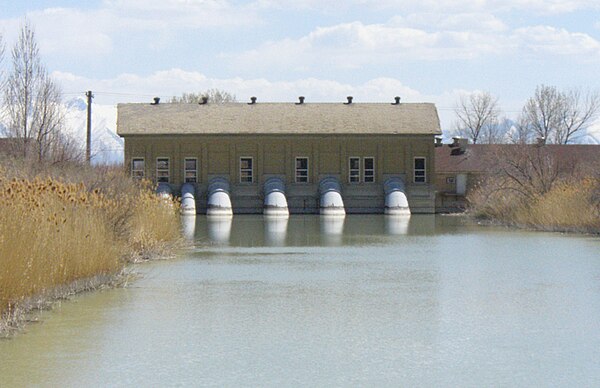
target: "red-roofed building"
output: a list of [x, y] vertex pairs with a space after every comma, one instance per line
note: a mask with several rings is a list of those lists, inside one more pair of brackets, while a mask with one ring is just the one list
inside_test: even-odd
[[[455, 140], [455, 143], [442, 145], [435, 148], [435, 166], [436, 176], [435, 181], [437, 193], [436, 206], [436, 212], [460, 211], [466, 207], [466, 202], [465, 198], [471, 188], [484, 177], [495, 172], [503, 157], [510, 154], [513, 149], [517, 153], [517, 148], [524, 146], [511, 144], [466, 144], [466, 140]], [[552, 157], [558, 168], [564, 172], [571, 171], [575, 168], [600, 168], [600, 145], [529, 145], [525, 147], [544, 147], [544, 151]]]

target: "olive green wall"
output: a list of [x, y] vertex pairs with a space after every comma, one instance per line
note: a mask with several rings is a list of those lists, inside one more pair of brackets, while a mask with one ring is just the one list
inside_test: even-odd
[[[184, 158], [193, 157], [198, 159], [197, 203], [200, 212], [205, 204], [206, 187], [211, 177], [222, 176], [228, 178], [232, 186], [232, 201], [236, 212], [262, 212], [262, 187], [267, 177], [280, 176], [286, 183], [286, 194], [291, 212], [316, 212], [318, 208], [318, 182], [326, 176], [336, 176], [342, 185], [342, 193], [348, 212], [364, 212], [375, 213], [383, 211], [383, 182], [389, 176], [402, 176], [407, 184], [407, 191], [412, 211], [433, 212], [434, 202], [433, 189], [431, 185], [434, 149], [433, 136], [373, 135], [316, 136], [294, 135], [283, 136], [263, 135], [212, 136], [190, 135], [185, 136], [131, 136], [125, 138], [125, 164], [131, 168], [132, 157], [143, 157], [145, 161], [145, 177], [155, 180], [155, 158], [166, 157], [170, 158], [170, 182], [176, 192], [183, 182]], [[349, 157], [375, 157], [375, 183], [348, 183]], [[254, 183], [239, 183], [239, 157], [252, 157], [254, 165]], [[309, 157], [309, 183], [295, 183], [295, 170], [294, 165], [296, 157]], [[427, 183], [414, 184], [412, 168], [414, 157], [426, 157]]]

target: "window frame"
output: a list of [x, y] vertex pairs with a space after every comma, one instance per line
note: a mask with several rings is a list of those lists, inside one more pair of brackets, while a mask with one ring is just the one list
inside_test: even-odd
[[[184, 157], [183, 170], [183, 183], [198, 183], [198, 158], [196, 157]], [[195, 169], [193, 170], [188, 170], [187, 167], [187, 161], [192, 159], [195, 163]], [[194, 171], [194, 174], [193, 181], [188, 181], [188, 177], [187, 175], [188, 171]]]
[[[348, 183], [353, 184], [357, 184], [361, 182], [361, 157], [354, 156], [350, 156], [349, 158], [348, 156]], [[358, 168], [352, 168], [352, 161], [354, 160], [358, 160]], [[358, 172], [358, 174], [353, 176], [353, 172]], [[356, 176], [357, 180], [353, 182], [353, 180]]]
[[[413, 157], [413, 183], [419, 184], [423, 184], [427, 183], [427, 158], [424, 156], [417, 156]], [[423, 160], [423, 168], [416, 169], [416, 162], [419, 158]], [[422, 174], [417, 174], [417, 172], [422, 172]]]
[[[375, 183], [375, 173], [376, 169], [375, 164], [375, 157], [371, 156], [366, 156], [368, 157], [363, 157], [362, 172], [362, 178], [363, 183]], [[372, 160], [372, 166], [371, 170], [366, 168], [366, 163], [364, 162], [368, 159]], [[367, 180], [367, 170], [371, 171], [371, 175], [370, 176], [372, 180], [368, 181]]]
[[[294, 169], [295, 183], [308, 184], [310, 181], [310, 162], [309, 157], [305, 156], [296, 156], [295, 159]], [[298, 168], [297, 162], [302, 159], [306, 160], [306, 168]], [[305, 175], [299, 175], [299, 172], [305, 172]], [[303, 178], [306, 180], [302, 180], [298, 178]]]
[[[254, 158], [250, 156], [240, 156], [239, 159], [239, 183], [244, 184], [250, 184], [254, 183], [254, 161], [253, 163]], [[249, 159], [250, 161], [250, 168], [242, 168], [242, 160], [244, 159]], [[243, 173], [244, 171], [249, 172], [250, 181], [244, 181], [243, 178]]]
[[[131, 162], [131, 178], [141, 180], [145, 178], [145, 168], [146, 166], [144, 157], [132, 157]], [[137, 161], [141, 161], [142, 163], [142, 168], [140, 169], [135, 169], [135, 162]], [[141, 172], [141, 176], [136, 176], [136, 172]]]
[[[155, 170], [156, 174], [156, 182], [159, 183], [170, 183], [170, 171], [171, 167], [170, 158], [168, 157], [157, 157], [156, 160]], [[167, 164], [167, 168], [159, 168], [159, 160], [166, 160]], [[159, 171], [162, 172], [166, 171], [166, 180], [160, 180], [165, 178], [165, 176], [160, 176]]]

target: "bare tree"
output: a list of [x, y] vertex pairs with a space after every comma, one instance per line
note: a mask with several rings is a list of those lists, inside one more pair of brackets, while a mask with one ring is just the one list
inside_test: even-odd
[[33, 28], [26, 22], [21, 28], [17, 41], [12, 50], [12, 67], [9, 71], [4, 92], [6, 111], [7, 131], [9, 135], [17, 139], [18, 151], [21, 156], [26, 159], [32, 157], [34, 150], [39, 162], [49, 157], [52, 149], [56, 148], [56, 142], [61, 141], [61, 128], [63, 121], [60, 105], [61, 101], [61, 94], [59, 88], [49, 76], [45, 67], [41, 62]]
[[500, 128], [498, 118], [499, 114], [498, 103], [498, 99], [493, 97], [487, 92], [471, 93], [468, 97], [462, 96], [458, 104], [455, 109], [455, 113], [457, 117], [456, 129], [456, 133], [469, 139], [473, 144], [482, 143], [490, 143], [498, 141], [498, 133]]
[[549, 143], [555, 143], [557, 133], [561, 124], [561, 117], [563, 108], [565, 105], [565, 99], [563, 93], [553, 86], [540, 85], [536, 89], [534, 95], [528, 99], [523, 109], [521, 122], [523, 126], [523, 132], [528, 131], [532, 132], [536, 136], [544, 139]]
[[[528, 99], [521, 116], [522, 132], [529, 132], [535, 136], [545, 139], [546, 143], [561, 144], [567, 144], [576, 139], [578, 135], [583, 134], [588, 127], [596, 118], [600, 108], [600, 95], [596, 92], [583, 93], [576, 89], [565, 91], [559, 91], [556, 87], [541, 85], [536, 88], [535, 95]], [[529, 134], [529, 138], [534, 137]]]
[[566, 144], [575, 139], [586, 130], [589, 125], [596, 119], [600, 108], [600, 93], [589, 91], [585, 93], [575, 89], [564, 93], [564, 101], [565, 105], [562, 110], [561, 115], [561, 124], [556, 135], [556, 142], [562, 144]]
[[201, 102], [204, 97], [208, 98], [208, 102], [219, 104], [232, 102], [236, 102], [237, 100], [235, 95], [226, 91], [214, 88], [205, 91], [201, 93], [183, 93], [180, 97], [173, 96], [170, 101], [172, 103], [197, 103]]

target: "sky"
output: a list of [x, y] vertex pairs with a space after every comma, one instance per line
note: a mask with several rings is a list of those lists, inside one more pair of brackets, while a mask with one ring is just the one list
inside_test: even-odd
[[14, 43], [20, 26], [27, 19], [35, 29], [43, 61], [67, 97], [82, 96], [85, 90], [93, 90], [97, 104], [150, 101], [155, 96], [167, 99], [174, 95], [217, 88], [232, 92], [242, 102], [255, 95], [259, 102], [292, 102], [302, 94], [308, 102], [343, 102], [348, 95], [354, 96], [355, 102], [392, 102], [394, 96], [401, 96], [403, 102], [433, 102], [437, 105], [444, 131], [451, 130], [455, 106], [461, 94], [485, 90], [498, 98], [500, 106], [508, 117], [516, 117], [527, 99], [541, 83], [562, 88], [600, 89], [600, 0], [347, 0], [338, 2], [321, 0], [118, 0], [81, 1], [0, 0], [0, 31], [8, 48]]

